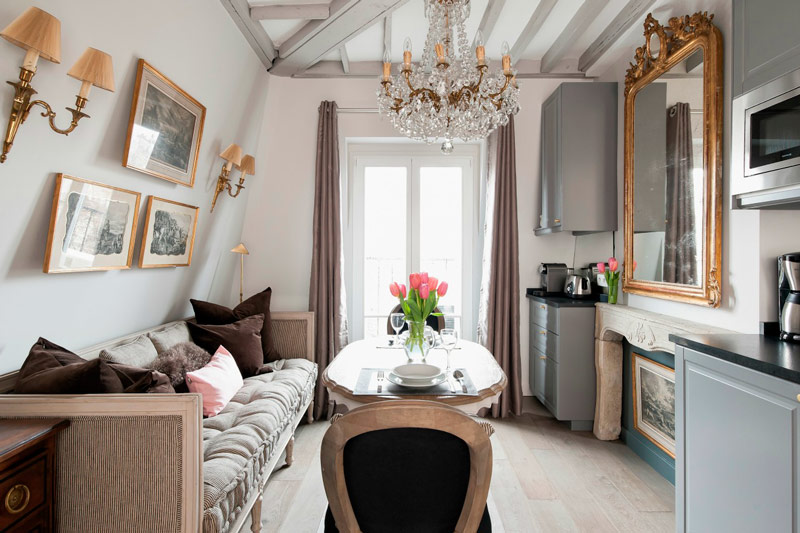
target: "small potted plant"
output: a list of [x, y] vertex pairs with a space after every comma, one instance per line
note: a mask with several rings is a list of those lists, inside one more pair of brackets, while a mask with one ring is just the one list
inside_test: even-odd
[[407, 290], [405, 285], [394, 282], [390, 284], [390, 291], [393, 296], [398, 298], [405, 316], [405, 320], [408, 326], [409, 334], [405, 341], [404, 348], [409, 359], [413, 361], [420, 359], [424, 361], [430, 348], [425, 338], [426, 332], [426, 321], [429, 316], [441, 316], [441, 313], [433, 313], [438, 304], [439, 298], [445, 296], [448, 289], [447, 282], [441, 281], [425, 272], [420, 273], [412, 273], [409, 277], [410, 289]]

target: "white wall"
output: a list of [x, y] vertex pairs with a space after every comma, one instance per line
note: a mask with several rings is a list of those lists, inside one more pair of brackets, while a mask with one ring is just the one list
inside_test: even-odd
[[[237, 283], [236, 258], [227, 251], [239, 242], [249, 186], [238, 199], [221, 198], [213, 215], [209, 214], [212, 190], [222, 162], [216, 155], [230, 142], [236, 142], [258, 159], [256, 180], [263, 179], [267, 165], [259, 140], [269, 76], [220, 3], [213, 0], [200, 5], [190, 0], [140, 0], [136, 2], [112, 2], [101, 0], [38, 0], [36, 5], [62, 20], [62, 64], [40, 61], [33, 85], [58, 113], [57, 121], [62, 127], [68, 123], [64, 106], [72, 106], [80, 84], [65, 74], [88, 45], [113, 55], [117, 91], [113, 94], [94, 88], [86, 111], [89, 115], [68, 138], [51, 132], [45, 119], [34, 111], [20, 130], [6, 163], [0, 165], [0, 228], [0, 373], [19, 368], [32, 344], [41, 336], [75, 349], [191, 314], [188, 298], [196, 297], [231, 303], [231, 285]], [[134, 263], [138, 256], [147, 196], [154, 195], [201, 207], [192, 265], [188, 268], [143, 269], [46, 275], [42, 270], [55, 178], [61, 172], [143, 193]], [[121, 167], [137, 61], [141, 56], [206, 106], [207, 111], [194, 189], [185, 187]], [[17, 80], [24, 51], [0, 39], [0, 76], [4, 80]], [[4, 27], [32, 3], [26, 0], [6, 0], [0, 3], [0, 26]], [[3, 120], [7, 119], [13, 91], [3, 83], [0, 99]]]

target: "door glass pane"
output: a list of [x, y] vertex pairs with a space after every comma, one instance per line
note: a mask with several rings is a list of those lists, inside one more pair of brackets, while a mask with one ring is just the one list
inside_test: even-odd
[[407, 224], [407, 186], [408, 180], [406, 167], [366, 167], [364, 181], [364, 263], [363, 267], [364, 327], [364, 338], [386, 334], [386, 325], [390, 312], [398, 301], [389, 293], [389, 284], [393, 281], [401, 282], [406, 276]]
[[462, 196], [463, 180], [461, 167], [421, 167], [420, 172], [420, 269], [441, 280], [447, 281], [449, 288], [447, 293], [440, 303], [440, 310], [444, 313], [447, 327], [454, 327], [461, 331], [463, 280], [462, 233], [463, 229], [462, 210]]

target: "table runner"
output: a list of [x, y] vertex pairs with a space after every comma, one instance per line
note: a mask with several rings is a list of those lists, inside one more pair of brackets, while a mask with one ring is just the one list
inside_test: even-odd
[[391, 382], [385, 377], [382, 386], [382, 393], [377, 393], [376, 373], [382, 369], [387, 377], [392, 368], [362, 368], [359, 375], [353, 394], [358, 395], [387, 396], [428, 396], [432, 395], [443, 396], [478, 396], [477, 390], [468, 372], [464, 367], [460, 369], [464, 376], [463, 380], [468, 392], [464, 393], [459, 383], [456, 382], [456, 392], [451, 392], [450, 385], [447, 381], [435, 386], [427, 388], [412, 388], [399, 386]]

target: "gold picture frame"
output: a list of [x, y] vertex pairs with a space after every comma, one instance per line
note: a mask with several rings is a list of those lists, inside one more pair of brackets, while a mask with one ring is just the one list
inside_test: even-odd
[[63, 273], [130, 269], [132, 262], [141, 196], [140, 193], [60, 173], [56, 179], [43, 267], [43, 273]]
[[698, 267], [699, 284], [694, 285], [637, 279], [632, 269], [624, 268], [622, 275], [623, 292], [718, 308], [722, 301], [721, 261], [722, 255], [722, 153], [723, 127], [723, 46], [721, 32], [712, 22], [713, 16], [704, 11], [688, 16], [670, 18], [667, 25], [663, 26], [648, 13], [644, 25], [645, 44], [635, 50], [635, 61], [627, 71], [625, 79], [624, 131], [624, 265], [634, 265], [634, 130], [635, 96], [643, 89], [698, 50], [703, 50], [703, 128], [704, 134], [703, 157], [704, 182], [702, 189], [704, 194], [702, 224], [702, 262]]
[[[632, 351], [631, 365], [632, 371], [633, 421], [635, 429], [671, 457], [675, 458], [675, 379], [675, 370]], [[653, 406], [643, 409], [642, 388], [647, 387], [652, 389], [663, 388], [657, 383], [659, 378], [664, 381], [671, 384], [671, 391], [669, 386], [659, 391], [652, 390], [648, 392], [648, 396], [658, 396], [662, 403], [671, 400], [672, 408], [671, 413], [665, 413], [671, 416], [671, 428], [672, 434], [669, 433], [669, 422], [658, 421], [659, 418], [669, 418], [658, 416], [657, 407]], [[648, 371], [653, 377], [646, 380], [639, 377], [639, 370]]]
[[191, 264], [199, 211], [198, 207], [153, 196], [149, 196], [139, 257], [139, 268], [187, 267]]
[[196, 173], [206, 109], [202, 104], [143, 59], [139, 60], [122, 163], [124, 167], [189, 187], [193, 187]]

